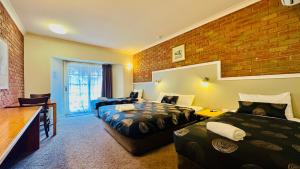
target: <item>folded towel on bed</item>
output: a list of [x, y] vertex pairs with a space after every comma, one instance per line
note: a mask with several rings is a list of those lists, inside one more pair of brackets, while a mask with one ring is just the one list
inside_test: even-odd
[[106, 97], [98, 97], [98, 100], [104, 101], [109, 99]]
[[121, 112], [121, 111], [125, 111], [134, 110], [135, 108], [136, 107], [132, 104], [119, 104], [121, 105], [116, 105], [115, 108], [117, 110]]
[[217, 134], [232, 140], [235, 141], [243, 140], [243, 139], [246, 135], [245, 131], [234, 126], [228, 124], [217, 122], [207, 122], [206, 127], [209, 130]]
[[291, 118], [288, 120], [300, 123], [300, 119], [298, 118]]

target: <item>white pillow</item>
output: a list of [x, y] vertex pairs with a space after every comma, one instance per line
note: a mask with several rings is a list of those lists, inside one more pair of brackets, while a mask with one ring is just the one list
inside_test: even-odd
[[164, 96], [178, 96], [178, 99], [176, 105], [185, 106], [191, 106], [194, 100], [195, 96], [196, 95], [182, 95], [175, 93], [169, 93], [161, 92], [159, 96], [156, 101], [158, 102], [162, 102], [161, 101]]
[[287, 104], [287, 107], [285, 111], [285, 115], [288, 120], [290, 120], [294, 117], [292, 107], [291, 101], [291, 97], [290, 92], [286, 92], [278, 95], [267, 95], [251, 94], [239, 93], [240, 102], [241, 101], [259, 102], [271, 103], [286, 104]]
[[300, 119], [298, 118], [291, 118], [290, 121], [294, 121], [300, 123]]
[[187, 106], [190, 108], [194, 109], [196, 113], [204, 109], [202, 108], [204, 107], [196, 106]]
[[142, 99], [143, 93], [143, 89], [134, 89], [133, 93], [134, 92], [138, 92], [138, 99]]
[[191, 106], [193, 103], [195, 96], [196, 95], [179, 95], [178, 102], [177, 100], [177, 105], [186, 106]]

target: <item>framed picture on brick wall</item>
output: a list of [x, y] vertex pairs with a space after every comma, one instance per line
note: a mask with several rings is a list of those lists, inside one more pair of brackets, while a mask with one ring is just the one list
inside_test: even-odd
[[185, 60], [185, 46], [184, 44], [173, 48], [172, 51], [172, 62], [177, 62]]
[[4, 40], [0, 39], [0, 89], [8, 89], [9, 85], [8, 70], [8, 46], [6, 42]]

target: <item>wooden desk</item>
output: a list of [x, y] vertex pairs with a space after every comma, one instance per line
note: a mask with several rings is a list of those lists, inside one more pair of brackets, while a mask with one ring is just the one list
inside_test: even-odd
[[[53, 108], [53, 136], [55, 136], [57, 132], [57, 112], [56, 103], [52, 101], [49, 101], [48, 104], [48, 106]], [[19, 103], [15, 103], [13, 104], [5, 107], [8, 108], [16, 108], [20, 107], [20, 104]]]
[[0, 166], [8, 155], [15, 154], [19, 154], [23, 152], [27, 153], [32, 152], [38, 149], [40, 140], [39, 135], [39, 113], [42, 107], [27, 107], [23, 108], [1, 109], [0, 110]]
[[200, 111], [195, 113], [197, 115], [205, 117], [213, 117], [218, 116], [222, 114], [223, 114], [223, 112], [219, 110], [212, 112], [211, 109], [205, 108], [207, 109], [204, 109]]

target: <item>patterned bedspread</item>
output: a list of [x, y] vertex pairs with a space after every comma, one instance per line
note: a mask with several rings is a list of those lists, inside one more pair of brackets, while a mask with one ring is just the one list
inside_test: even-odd
[[92, 104], [95, 109], [98, 110], [99, 108], [100, 107], [108, 105], [124, 104], [127, 104], [134, 103], [138, 101], [138, 99], [128, 98], [109, 98], [111, 99], [103, 100], [94, 100]]
[[[300, 169], [300, 123], [285, 120], [237, 113], [226, 113], [224, 115], [201, 122], [195, 124], [174, 132], [174, 137], [175, 145], [177, 153], [193, 161], [206, 169], [219, 169], [223, 168], [234, 169], [281, 169]], [[207, 130], [205, 126], [207, 121], [213, 121], [222, 122], [233, 125], [246, 131], [247, 135], [243, 141], [235, 142], [213, 133]]]
[[113, 128], [123, 135], [133, 138], [140, 138], [146, 135], [167, 129], [168, 129], [196, 120], [196, 118], [194, 114], [194, 110], [190, 108], [182, 107], [166, 104], [157, 103], [151, 102], [147, 102], [143, 103], [138, 103], [134, 104], [135, 106], [135, 110], [120, 112], [116, 110], [114, 105], [104, 106], [99, 109], [99, 116], [108, 124]]

